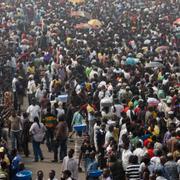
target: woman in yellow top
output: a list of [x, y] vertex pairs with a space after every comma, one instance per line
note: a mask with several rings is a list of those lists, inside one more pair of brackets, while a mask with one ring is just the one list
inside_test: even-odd
[[152, 133], [153, 135], [158, 136], [160, 132], [160, 130], [155, 119], [151, 121], [150, 120], [150, 124], [148, 128], [148, 131]]
[[6, 166], [10, 166], [10, 161], [7, 155], [6, 155], [4, 147], [0, 147], [0, 159], [1, 163], [3, 161], [8, 165]]
[[34, 75], [35, 73], [35, 67], [32, 62], [31, 65], [30, 63], [27, 69], [27, 72], [30, 74]]

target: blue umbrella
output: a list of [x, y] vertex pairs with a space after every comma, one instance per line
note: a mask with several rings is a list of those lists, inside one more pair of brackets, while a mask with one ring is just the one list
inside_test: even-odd
[[138, 58], [128, 57], [125, 62], [125, 65], [132, 65], [132, 66], [137, 64], [139, 61], [139, 59]]

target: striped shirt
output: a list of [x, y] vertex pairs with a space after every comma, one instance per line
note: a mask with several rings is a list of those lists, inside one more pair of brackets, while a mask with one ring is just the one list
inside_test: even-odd
[[126, 169], [126, 175], [128, 179], [129, 180], [140, 180], [140, 165], [138, 164], [133, 164], [129, 165]]
[[47, 114], [44, 118], [44, 121], [43, 122], [47, 128], [55, 128], [58, 122], [57, 121], [56, 116], [55, 116], [51, 114]]

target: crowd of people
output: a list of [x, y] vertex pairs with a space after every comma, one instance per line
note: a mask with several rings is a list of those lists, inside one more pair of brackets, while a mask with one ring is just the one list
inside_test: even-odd
[[[13, 79], [9, 79], [13, 85], [4, 89], [3, 107], [11, 108], [10, 116], [1, 118], [0, 171], [0, 179], [16, 179], [16, 173], [25, 169], [22, 154], [28, 157], [32, 153], [34, 153], [34, 163], [45, 160], [41, 144], [45, 143], [49, 152], [52, 153], [52, 166], [59, 162], [61, 163], [62, 180], [79, 180], [79, 172], [84, 171], [87, 180], [95, 180], [99, 178], [106, 180], [121, 180], [125, 179], [132, 180], [178, 180], [180, 172], [180, 76], [179, 72], [180, 54], [180, 5], [179, 0], [55, 0], [2, 0], [0, 4], [0, 44], [7, 58], [4, 66], [10, 67]], [[68, 143], [75, 141], [75, 137], [83, 139], [79, 152], [79, 158], [75, 159], [75, 150], [68, 147]], [[57, 180], [55, 171], [51, 170], [49, 174], [49, 180]], [[37, 175], [37, 180], [44, 180], [43, 170], [38, 170]], [[82, 131], [74, 131], [74, 126], [82, 126], [87, 127]], [[93, 172], [102, 172], [97, 178], [92, 176]], [[28, 149], [32, 142], [33, 152]], [[2, 78], [7, 74], [0, 74]], [[7, 144], [9, 139], [11, 144]]]

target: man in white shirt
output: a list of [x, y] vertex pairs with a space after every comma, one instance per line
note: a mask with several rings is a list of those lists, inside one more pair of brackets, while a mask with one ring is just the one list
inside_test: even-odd
[[32, 124], [34, 122], [34, 118], [37, 117], [40, 119], [41, 111], [40, 106], [36, 104], [36, 103], [35, 99], [32, 99], [32, 104], [28, 107], [26, 112], [27, 112], [29, 116], [29, 120]]
[[59, 180], [55, 177], [56, 173], [54, 170], [53, 170], [52, 169], [49, 173], [49, 177], [48, 180]]
[[68, 153], [68, 156], [64, 157], [62, 167], [62, 172], [66, 171], [64, 170], [69, 170], [71, 172], [71, 176], [74, 180], [78, 180], [78, 165], [77, 161], [73, 158], [74, 153], [74, 149], [70, 149]]
[[113, 136], [114, 127], [115, 126], [111, 125], [110, 124], [109, 129], [106, 133], [105, 138], [105, 146], [107, 147], [109, 144], [110, 140]]
[[30, 74], [28, 83], [27, 87], [27, 91], [28, 97], [29, 105], [31, 105], [33, 96], [35, 96], [36, 89], [36, 85], [34, 80], [33, 79], [33, 75], [31, 75]]
[[18, 103], [17, 102], [17, 98], [16, 85], [18, 81], [17, 74], [15, 74], [13, 80], [12, 81], [12, 85], [13, 97], [14, 105], [14, 109], [17, 110]]
[[136, 155], [138, 158], [138, 162], [140, 163], [145, 153], [145, 152], [142, 147], [142, 143], [140, 140], [137, 144], [137, 146], [135, 150], [133, 151], [133, 155]]
[[38, 102], [40, 102], [41, 99], [46, 91], [43, 89], [43, 84], [40, 84], [39, 88], [36, 90], [35, 96]]

